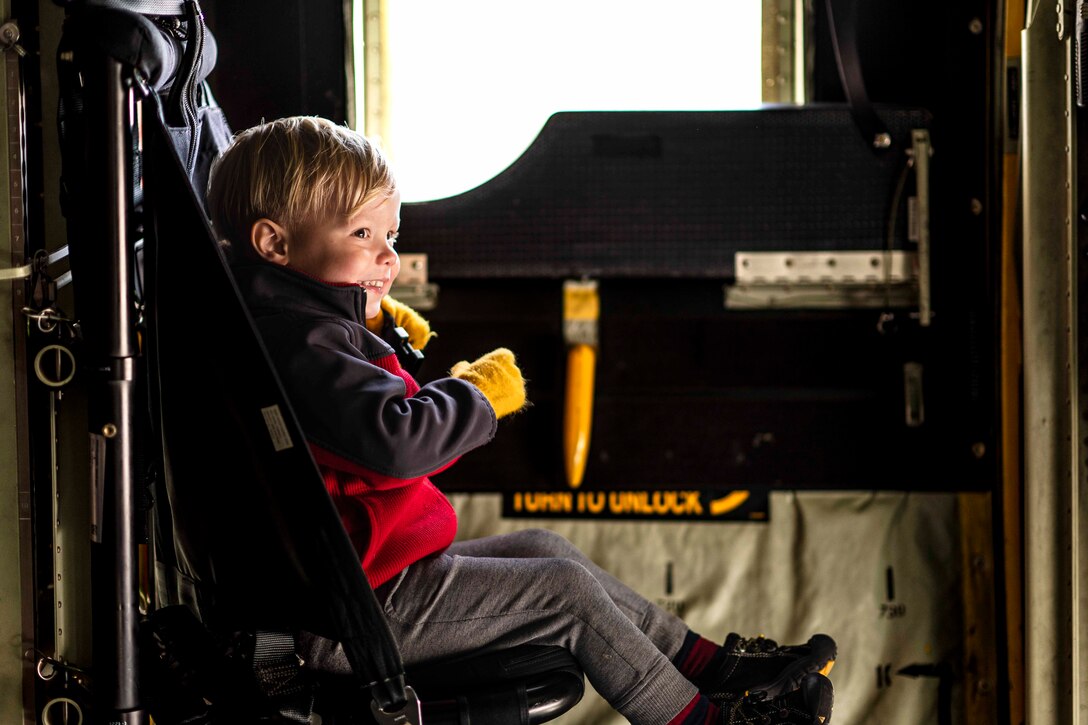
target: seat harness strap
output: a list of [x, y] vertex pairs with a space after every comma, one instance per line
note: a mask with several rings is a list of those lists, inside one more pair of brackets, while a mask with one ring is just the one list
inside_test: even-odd
[[277, 709], [280, 716], [290, 722], [309, 723], [314, 703], [313, 691], [303, 669], [304, 663], [296, 653], [296, 644], [294, 635], [290, 633], [260, 630], [255, 633], [254, 651], [252, 662], [253, 671], [262, 690]]

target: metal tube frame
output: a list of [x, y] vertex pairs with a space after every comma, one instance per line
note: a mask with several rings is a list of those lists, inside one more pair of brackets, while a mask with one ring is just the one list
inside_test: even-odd
[[108, 300], [110, 376], [106, 384], [111, 416], [101, 432], [105, 439], [109, 464], [107, 484], [113, 492], [112, 533], [114, 564], [114, 617], [115, 641], [111, 723], [134, 725], [148, 722], [147, 713], [142, 709], [139, 687], [139, 648], [138, 644], [139, 604], [134, 461], [136, 361], [136, 303], [134, 289], [134, 253], [129, 224], [133, 206], [132, 154], [136, 117], [135, 95], [131, 78], [119, 62], [107, 58], [105, 70], [107, 137], [108, 229], [110, 272]]

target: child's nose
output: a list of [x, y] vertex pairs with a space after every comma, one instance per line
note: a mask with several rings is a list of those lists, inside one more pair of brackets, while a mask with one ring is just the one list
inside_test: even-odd
[[380, 253], [378, 257], [378, 263], [383, 264], [390, 265], [397, 261], [399, 257], [391, 242], [387, 242], [384, 248]]

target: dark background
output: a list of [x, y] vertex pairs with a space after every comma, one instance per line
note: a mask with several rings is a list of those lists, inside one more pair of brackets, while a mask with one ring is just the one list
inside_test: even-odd
[[[858, 3], [859, 53], [872, 101], [931, 113], [933, 325], [923, 329], [901, 309], [883, 333], [876, 329], [878, 310], [802, 311], [726, 311], [721, 298], [730, 274], [652, 278], [597, 269], [602, 305], [593, 436], [585, 486], [598, 489], [715, 486], [845, 489], [995, 490], [999, 482], [997, 427], [995, 254], [997, 250], [994, 130], [990, 69], [995, 39], [993, 12], [985, 2], [897, 1]], [[433, 262], [429, 273], [440, 289], [437, 308], [425, 313], [440, 336], [429, 347], [421, 379], [440, 377], [451, 364], [504, 344], [516, 351], [529, 382], [531, 409], [502, 422], [495, 442], [468, 456], [438, 480], [448, 490], [564, 489], [561, 438], [565, 351], [561, 327], [562, 279], [563, 275], [520, 275], [502, 260], [502, 248], [486, 250], [486, 266], [505, 272], [449, 276]], [[345, 121], [342, 5], [338, 2], [280, 2], [277, 14], [266, 13], [262, 3], [207, 1], [204, 6], [210, 30], [232, 42], [222, 44], [211, 84], [235, 129], [284, 115], [315, 114]], [[812, 103], [841, 103], [844, 98], [820, 3], [815, 3]], [[909, 361], [923, 364], [926, 422], [918, 429], [905, 426], [902, 365]], [[442, 248], [429, 249], [424, 221], [435, 208], [409, 204], [403, 209], [403, 251], [441, 256]], [[757, 161], [714, 183], [725, 199], [756, 176], [787, 173]], [[459, 202], [462, 215], [500, 213], [483, 194]], [[662, 242], [662, 267], [672, 255], [699, 254], [680, 240]], [[683, 189], [662, 188], [654, 198], [667, 210]], [[608, 214], [587, 194], [581, 216]], [[693, 221], [678, 200], [675, 206], [677, 225]], [[505, 244], [514, 258], [524, 253], [515, 234]], [[460, 228], [448, 221], [442, 228], [455, 239]], [[729, 69], [695, 68], [711, 77]]]

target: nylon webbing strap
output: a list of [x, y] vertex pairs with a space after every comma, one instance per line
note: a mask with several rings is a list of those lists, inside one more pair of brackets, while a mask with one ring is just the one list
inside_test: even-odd
[[1088, 2], [1084, 0], [1076, 0], [1074, 47], [1074, 85], [1077, 107], [1088, 107], [1088, 57]]
[[867, 145], [875, 152], [891, 149], [893, 142], [887, 128], [874, 111], [865, 87], [857, 44], [856, 14], [856, 0], [838, 0], [839, 10], [834, 11], [836, 0], [825, 0], [828, 26], [840, 78], [854, 121]]
[[294, 634], [280, 632], [256, 631], [253, 659], [253, 671], [263, 692], [275, 706], [281, 716], [291, 722], [309, 723], [314, 701], [313, 693], [303, 672], [303, 663], [296, 654]]
[[198, 151], [198, 138], [199, 134], [197, 114], [196, 89], [199, 82], [198, 73], [202, 62], [206, 31], [203, 14], [197, 0], [186, 0], [184, 6], [187, 20], [188, 34], [182, 59], [176, 74], [166, 106], [167, 121], [176, 126], [184, 125], [190, 129], [190, 143], [186, 161], [186, 171], [191, 176], [193, 172]]
[[126, 11], [149, 15], [166, 15], [177, 16], [185, 14], [185, 2], [177, 0], [85, 0], [84, 4], [88, 6], [101, 7]]

